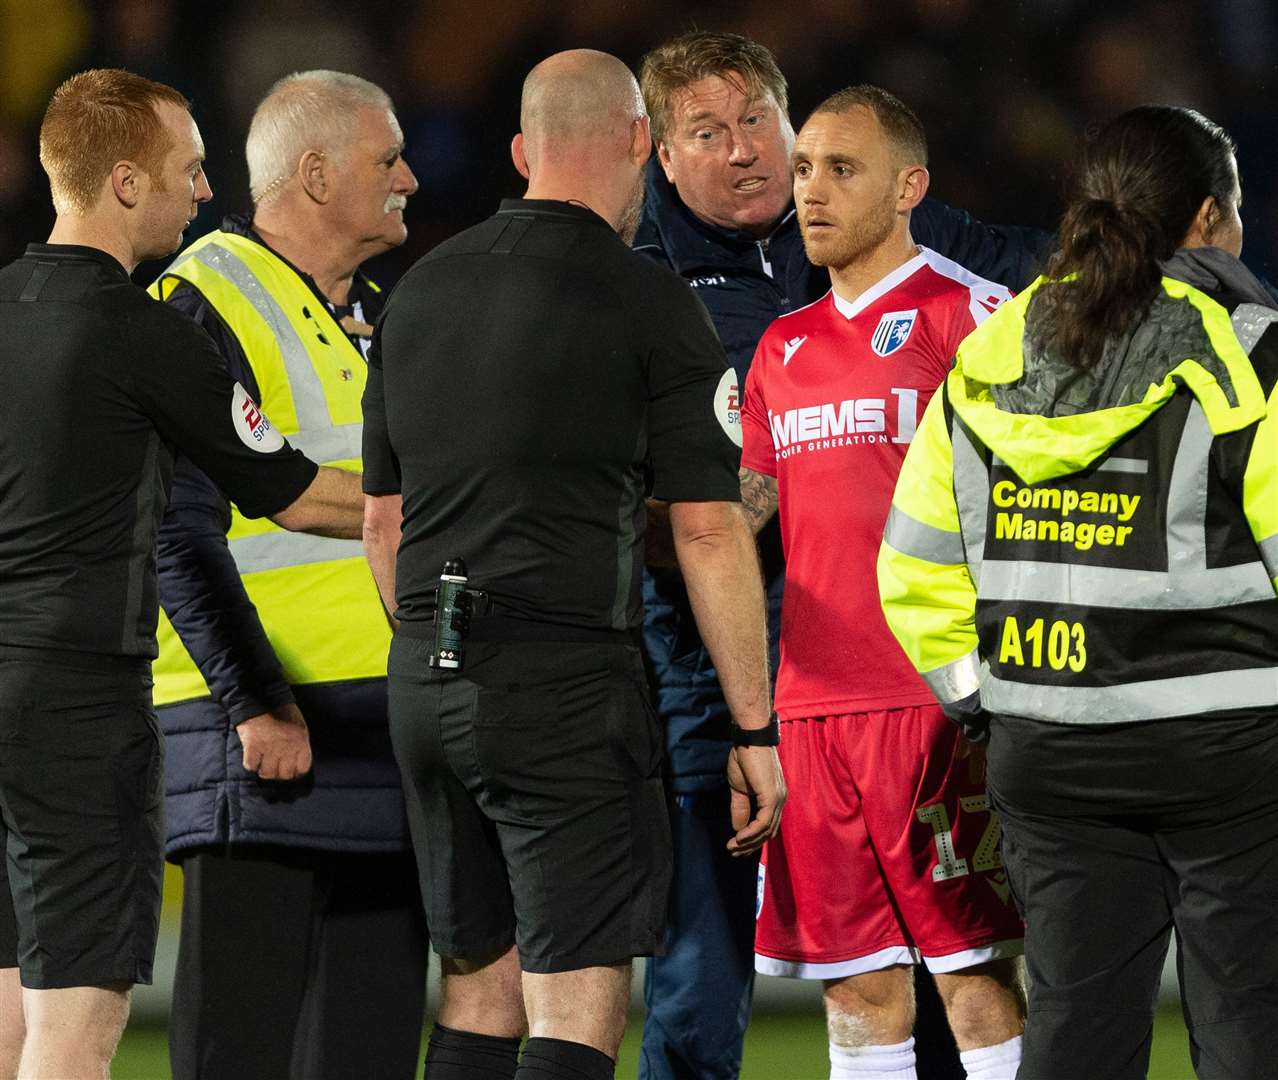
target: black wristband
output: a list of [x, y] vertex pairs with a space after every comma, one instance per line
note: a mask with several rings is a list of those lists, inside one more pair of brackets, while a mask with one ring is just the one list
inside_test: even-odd
[[767, 727], [756, 729], [744, 729], [737, 725], [735, 721], [730, 722], [731, 741], [734, 747], [746, 746], [755, 747], [775, 747], [779, 745], [780, 739], [778, 718], [774, 712]]

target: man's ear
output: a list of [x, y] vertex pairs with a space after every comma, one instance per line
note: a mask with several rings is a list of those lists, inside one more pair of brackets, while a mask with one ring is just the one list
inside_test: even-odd
[[305, 152], [300, 159], [297, 169], [303, 188], [314, 201], [321, 204], [327, 203], [331, 196], [326, 157], [323, 152], [311, 149]]
[[115, 198], [123, 205], [131, 209], [137, 205], [142, 193], [141, 188], [143, 172], [137, 165], [126, 160], [115, 163], [109, 176], [110, 185]]
[[630, 154], [631, 160], [640, 167], [646, 164], [652, 152], [652, 143], [649, 119], [646, 115], [636, 119], [632, 124]]
[[913, 165], [902, 169], [898, 175], [898, 210], [909, 211], [914, 209], [926, 195], [930, 181], [930, 174], [924, 166]]
[[519, 174], [526, 180], [531, 176], [525, 152], [525, 142], [522, 133], [516, 133], [512, 139], [511, 146], [511, 155], [514, 166]]
[[663, 141], [656, 144], [656, 155], [668, 182], [674, 185], [675, 181], [670, 153], [667, 146]]

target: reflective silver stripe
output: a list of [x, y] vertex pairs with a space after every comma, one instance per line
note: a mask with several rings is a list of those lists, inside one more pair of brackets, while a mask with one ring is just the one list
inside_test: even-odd
[[1096, 467], [1096, 471], [1104, 471], [1135, 474], [1148, 474], [1148, 459], [1112, 457], [1107, 459]]
[[1155, 610], [1207, 609], [1274, 599], [1271, 577], [1260, 562], [1208, 569], [1206, 565], [1206, 513], [1209, 458], [1213, 432], [1196, 398], [1190, 406], [1169, 481], [1166, 534], [1168, 567], [1166, 572], [1051, 562], [987, 560], [979, 588], [981, 599], [1073, 603], [1092, 607]]
[[229, 547], [241, 574], [276, 570], [301, 565], [364, 557], [362, 542], [355, 540], [339, 540], [313, 536], [308, 534], [283, 531], [255, 535], [229, 540]]
[[362, 458], [362, 423], [333, 426], [325, 430], [305, 430], [288, 437], [289, 443], [312, 460], [320, 463]]
[[943, 703], [959, 701], [978, 691], [981, 687], [983, 668], [977, 649], [965, 656], [942, 667], [922, 673], [922, 677], [938, 700]]
[[988, 471], [956, 416], [952, 425], [951, 433], [955, 494], [967, 564], [974, 584], [979, 591], [982, 587], [983, 559], [988, 509], [990, 500], [990, 483]]
[[900, 553], [933, 563], [950, 565], [964, 564], [965, 558], [961, 533], [943, 530], [920, 521], [892, 505], [884, 532], [884, 541]]
[[270, 327], [281, 352], [300, 430], [327, 428], [331, 423], [327, 402], [321, 382], [313, 367], [307, 350], [283, 309], [242, 259], [231, 251], [215, 243], [209, 243], [175, 262], [169, 270], [175, 270], [187, 258], [194, 258], [233, 283]]
[[989, 675], [981, 685], [981, 701], [988, 711], [1060, 723], [1083, 724], [1113, 723], [1172, 718], [1218, 710], [1266, 707], [1278, 704], [1278, 668], [1259, 668], [1201, 674], [1100, 687], [1050, 686], [1011, 682]]
[[1010, 600], [1082, 605], [1098, 609], [1171, 610], [1208, 609], [1275, 598], [1274, 588], [1261, 562], [1196, 571], [1182, 580], [1169, 573], [1051, 562], [987, 560], [983, 568], [980, 590], [981, 600]]
[[1213, 436], [1210, 425], [1200, 404], [1195, 397], [1190, 406], [1174, 461], [1168, 488], [1167, 523], [1167, 556], [1169, 573], [1176, 579], [1188, 573], [1199, 574], [1206, 568], [1206, 511], [1208, 492], [1208, 457]]
[[1271, 579], [1278, 578], [1278, 532], [1258, 542], [1258, 547], [1267, 572]]
[[1231, 315], [1231, 321], [1240, 344], [1249, 355], [1269, 325], [1278, 320], [1278, 311], [1258, 304], [1248, 303], [1237, 306]]

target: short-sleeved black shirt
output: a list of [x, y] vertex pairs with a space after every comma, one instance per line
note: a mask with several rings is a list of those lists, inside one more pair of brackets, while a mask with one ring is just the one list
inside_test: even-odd
[[47, 649], [130, 657], [154, 657], [158, 606], [155, 561], [156, 536], [172, 479], [174, 447], [180, 448], [250, 516], [273, 514], [296, 500], [314, 478], [316, 466], [282, 440], [226, 371], [209, 337], [183, 315], [150, 298], [109, 254], [89, 247], [32, 244], [22, 258], [0, 270], [0, 492], [0, 647]]
[[374, 337], [365, 399], [364, 486], [369, 494], [403, 493], [404, 524], [397, 566], [398, 613], [407, 634], [425, 634], [433, 616], [434, 592], [445, 559], [464, 557], [473, 584], [493, 595], [495, 615], [598, 632], [627, 630], [639, 624], [645, 493], [666, 500], [738, 500], [739, 445], [729, 433], [735, 420], [734, 381], [706, 311], [685, 284], [669, 270], [631, 252], [601, 217], [577, 205], [552, 201], [506, 200], [497, 215], [438, 246], [413, 267], [392, 294]]

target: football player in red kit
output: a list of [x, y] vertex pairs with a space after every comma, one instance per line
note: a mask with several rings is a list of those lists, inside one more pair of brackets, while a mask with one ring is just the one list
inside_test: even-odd
[[830, 269], [833, 288], [820, 301], [775, 320], [760, 342], [748, 376], [743, 415], [742, 498], [759, 526], [779, 507], [787, 570], [776, 703], [782, 729], [781, 758], [791, 795], [779, 835], [768, 844], [760, 874], [756, 967], [762, 973], [824, 979], [832, 1080], [915, 1077], [911, 964], [923, 961], [935, 977], [968, 1077], [1011, 1079], [1018, 1068], [1024, 1011], [1018, 971], [1022, 931], [998, 856], [998, 828], [985, 795], [984, 758], [947, 719], [887, 628], [875, 586], [875, 562], [898, 473], [918, 421], [963, 338], [1010, 294], [912, 241], [908, 219], [928, 187], [924, 133], [914, 114], [886, 91], [864, 85], [838, 93], [818, 107], [797, 137], [793, 158], [796, 207], [808, 258]]

